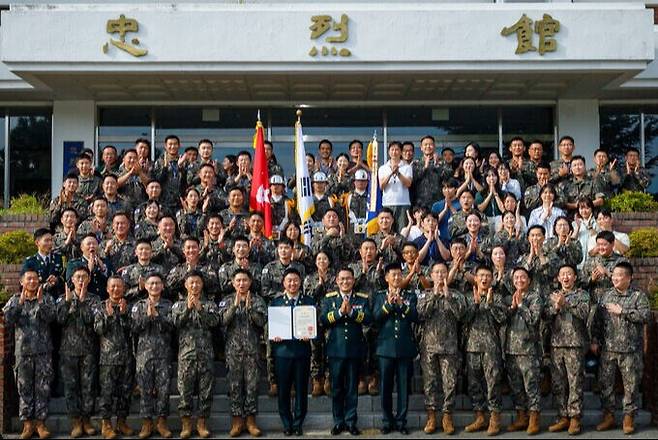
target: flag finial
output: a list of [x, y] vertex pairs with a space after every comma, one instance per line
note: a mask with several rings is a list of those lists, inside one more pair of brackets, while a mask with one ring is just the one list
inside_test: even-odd
[[258, 109], [257, 114], [257, 120], [259, 121], [261, 120], [260, 113], [260, 109]]
[[300, 119], [302, 115], [302, 111], [301, 109], [297, 109], [296, 114], [298, 123], [299, 121], [300, 123]]

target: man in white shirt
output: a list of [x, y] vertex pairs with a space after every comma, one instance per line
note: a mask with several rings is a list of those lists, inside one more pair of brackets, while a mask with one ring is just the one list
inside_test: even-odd
[[390, 208], [394, 212], [394, 216], [396, 224], [396, 232], [406, 223], [406, 213], [411, 204], [410, 199], [409, 189], [412, 183], [413, 172], [411, 166], [402, 161], [402, 147], [400, 142], [394, 141], [388, 145], [388, 151], [389, 161], [380, 167], [378, 171], [378, 178], [380, 187], [382, 191], [382, 206]]

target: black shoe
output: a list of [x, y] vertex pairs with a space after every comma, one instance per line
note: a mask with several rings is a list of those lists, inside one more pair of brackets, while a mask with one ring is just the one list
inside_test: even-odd
[[385, 426], [380, 429], [381, 434], [386, 435], [390, 433], [391, 433], [392, 429], [390, 427], [386, 426]]
[[302, 436], [303, 434], [302, 428], [301, 427], [293, 430], [293, 432], [295, 436]]
[[342, 425], [335, 425], [331, 430], [331, 435], [334, 436], [340, 435], [344, 430], [344, 426]]
[[359, 429], [355, 426], [350, 426], [348, 429], [349, 433], [354, 436], [358, 436], [362, 434], [361, 433]]
[[292, 435], [293, 434], [293, 430], [291, 429], [285, 429], [283, 432], [284, 436], [286, 436], [287, 437]]
[[409, 432], [407, 428], [406, 427], [403, 427], [399, 428], [399, 433], [403, 435], [409, 435]]

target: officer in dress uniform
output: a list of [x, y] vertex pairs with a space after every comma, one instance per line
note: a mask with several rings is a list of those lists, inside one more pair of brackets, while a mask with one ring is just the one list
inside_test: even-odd
[[329, 360], [332, 394], [332, 410], [334, 422], [334, 426], [331, 431], [331, 435], [338, 435], [346, 429], [353, 435], [359, 435], [361, 431], [357, 427], [358, 377], [359, 369], [367, 352], [367, 346], [363, 331], [363, 325], [370, 324], [371, 318], [367, 293], [353, 292], [355, 280], [353, 270], [347, 266], [339, 270], [336, 280], [339, 290], [327, 294], [323, 300], [321, 310], [321, 321], [323, 326], [328, 329], [327, 353]]

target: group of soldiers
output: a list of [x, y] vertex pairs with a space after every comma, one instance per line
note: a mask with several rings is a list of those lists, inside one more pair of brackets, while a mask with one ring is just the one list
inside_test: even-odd
[[[212, 143], [207, 139], [181, 153], [177, 136], [167, 136], [161, 158], [152, 163], [149, 140], [140, 139], [119, 158], [114, 147], [106, 146], [96, 170], [91, 152], [82, 152], [51, 205], [51, 228], [35, 231], [37, 253], [24, 261], [20, 291], [4, 307], [5, 321], [16, 329], [16, 382], [20, 399], [21, 438], [50, 436], [45, 424], [52, 381], [58, 368], [74, 438], [97, 433], [91, 419], [98, 393], [102, 436], [134, 435], [127, 421], [132, 395], [139, 394], [140, 438], [173, 435], [168, 427], [170, 380], [176, 370], [182, 438], [189, 438], [194, 430], [208, 438], [216, 360], [226, 361], [231, 415], [230, 436], [262, 435], [256, 421], [259, 384], [263, 362], [271, 396], [276, 397], [285, 435], [302, 435], [310, 380], [312, 396], [331, 395], [333, 419], [332, 436], [347, 431], [356, 436], [358, 394], [382, 395], [382, 432], [408, 433], [407, 412], [415, 359], [419, 358], [427, 416], [424, 432], [442, 431], [454, 434], [453, 410], [463, 377], [475, 418], [464, 430], [495, 435], [501, 431], [502, 388], [509, 385], [517, 414], [507, 431], [540, 431], [540, 383], [550, 377], [558, 418], [548, 430], [581, 433], [585, 355], [597, 356], [603, 417], [597, 431], [615, 427], [615, 373], [621, 372], [623, 388], [623, 431], [632, 434], [643, 366], [642, 328], [650, 316], [647, 295], [630, 286], [634, 269], [620, 253], [614, 231], [586, 224], [595, 248], [584, 249], [571, 224], [585, 224], [581, 206], [600, 207], [601, 192], [645, 189], [649, 180], [631, 148], [622, 166], [604, 161], [597, 150], [594, 169], [584, 173], [585, 158], [573, 155], [575, 141], [567, 136], [559, 141], [560, 158], [548, 165], [541, 161], [543, 145], [514, 137], [509, 144], [510, 162], [480, 157], [479, 146], [469, 143], [460, 162], [448, 147], [439, 154], [430, 135], [421, 140], [422, 158], [414, 159], [414, 143], [391, 142], [413, 171], [406, 227], [396, 207], [384, 207], [377, 213], [377, 233], [366, 234], [367, 189], [372, 165], [363, 160], [363, 144], [353, 140], [348, 153], [333, 157], [331, 141], [320, 141], [318, 157], [306, 155], [313, 178], [315, 210], [312, 243], [305, 243], [289, 185], [268, 141], [265, 151], [270, 165], [273, 237], [265, 236], [264, 213], [248, 211], [252, 156], [247, 150], [216, 163]], [[268, 336], [268, 307], [316, 306], [318, 321], [317, 338], [284, 340]], [[391, 400], [396, 383], [397, 409]]]

